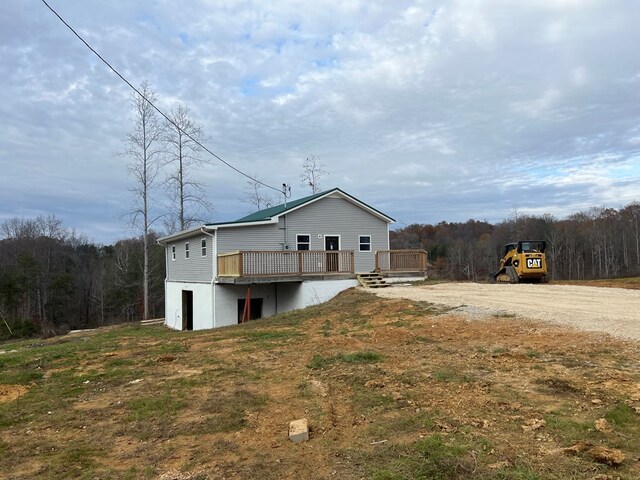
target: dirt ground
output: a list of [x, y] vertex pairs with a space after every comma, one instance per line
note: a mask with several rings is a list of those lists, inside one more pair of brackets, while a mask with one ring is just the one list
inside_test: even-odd
[[549, 284], [489, 284], [467, 283], [444, 283], [422, 286], [398, 285], [376, 291], [382, 298], [405, 298], [417, 301], [425, 301], [455, 307], [455, 311], [463, 312], [473, 316], [488, 315], [505, 315], [560, 324], [587, 331], [605, 332], [617, 337], [640, 340], [640, 290]]
[[[245, 325], [204, 332], [172, 332], [160, 326], [139, 328], [123, 327], [65, 338], [5, 345], [5, 399], [0, 405], [0, 480], [75, 478], [194, 480], [219, 479], [392, 479], [437, 478], [494, 480], [517, 479], [627, 480], [640, 478], [640, 349], [637, 342], [499, 314], [473, 316], [402, 299], [382, 299], [355, 288], [322, 305]], [[383, 295], [421, 294], [430, 302], [475, 305], [461, 293], [474, 286], [459, 284], [419, 288], [393, 287]], [[287, 439], [288, 422], [303, 417], [309, 420], [311, 440], [296, 445]], [[501, 302], [476, 311], [504, 312], [510, 305]], [[506, 297], [525, 290], [517, 286], [497, 286]], [[577, 292], [537, 286], [538, 291]], [[21, 382], [35, 368], [40, 375]], [[539, 309], [548, 309], [544, 294]], [[596, 291], [582, 296], [586, 302]]]

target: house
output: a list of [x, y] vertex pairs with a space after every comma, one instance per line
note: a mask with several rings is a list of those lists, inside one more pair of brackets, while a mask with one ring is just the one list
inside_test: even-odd
[[160, 238], [158, 242], [166, 248], [165, 311], [166, 325], [177, 330], [206, 329], [236, 324], [245, 319], [260, 318], [326, 301], [341, 291], [358, 284], [357, 272], [385, 271], [399, 271], [423, 274], [426, 269], [426, 251], [389, 251], [389, 226], [393, 219], [338, 188], [330, 190], [262, 210], [232, 222], [211, 223]]

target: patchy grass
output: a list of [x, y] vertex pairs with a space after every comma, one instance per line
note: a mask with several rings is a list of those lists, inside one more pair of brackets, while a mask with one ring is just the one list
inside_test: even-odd
[[590, 437], [590, 433], [593, 432], [593, 425], [588, 421], [571, 418], [562, 412], [556, 412], [546, 416], [546, 428], [558, 438], [562, 439], [563, 446], [569, 446], [581, 441], [585, 441]]
[[440, 434], [433, 434], [417, 442], [412, 446], [403, 448], [391, 447], [384, 457], [393, 457], [397, 458], [389, 465], [371, 468], [370, 473], [371, 478], [375, 480], [428, 479], [440, 480], [461, 479], [470, 478], [477, 470], [475, 458], [471, 453], [471, 447], [462, 443], [444, 439]]
[[547, 391], [553, 394], [561, 395], [566, 394], [572, 394], [581, 393], [580, 389], [576, 388], [573, 384], [565, 379], [559, 378], [547, 378], [543, 379], [536, 379], [534, 383], [540, 386], [543, 391]]
[[[129, 479], [169, 477], [205, 480], [217, 478], [311, 478], [537, 480], [612, 478], [639, 479], [640, 421], [638, 394], [640, 353], [637, 344], [530, 322], [499, 319], [473, 321], [453, 315], [439, 316], [443, 309], [428, 303], [381, 299], [366, 292], [351, 289], [328, 303], [234, 327], [198, 332], [176, 332], [160, 327], [121, 326], [46, 340], [11, 341], [0, 345], [0, 400], [0, 474], [27, 479], [87, 478]], [[557, 453], [579, 442], [620, 449], [627, 459], [617, 468], [596, 463], [587, 455]], [[286, 438], [290, 420], [308, 417], [312, 436], [307, 444], [293, 444]], [[611, 429], [595, 428], [604, 417]]]
[[471, 381], [471, 377], [468, 375], [457, 370], [449, 368], [445, 368], [447, 369], [437, 370], [432, 373], [432, 377], [437, 381], [444, 382], [453, 382], [466, 383]]
[[380, 353], [372, 351], [360, 351], [362, 352], [357, 352], [345, 354], [341, 354], [330, 356], [314, 355], [311, 360], [307, 365], [307, 367], [313, 370], [318, 369], [325, 369], [337, 363], [356, 364], [362, 364], [375, 363], [381, 361], [383, 357]]
[[148, 421], [153, 418], [165, 418], [173, 416], [185, 405], [184, 401], [166, 394], [163, 395], [131, 399], [127, 405], [129, 412], [126, 420], [133, 422]]
[[617, 427], [638, 427], [640, 424], [640, 418], [637, 412], [628, 405], [626, 404], [618, 403], [611, 409], [605, 413], [604, 418]]
[[415, 317], [434, 316], [441, 315], [451, 311], [457, 307], [451, 307], [439, 304], [436, 304], [424, 301], [420, 301], [416, 302], [411, 302], [410, 307], [400, 312], [402, 315]]
[[208, 399], [202, 406], [201, 410], [204, 415], [202, 419], [186, 426], [185, 433], [196, 434], [226, 433], [239, 431], [245, 428], [248, 424], [247, 413], [261, 410], [268, 402], [268, 398], [264, 395], [260, 395], [243, 389], [238, 389], [215, 398]]

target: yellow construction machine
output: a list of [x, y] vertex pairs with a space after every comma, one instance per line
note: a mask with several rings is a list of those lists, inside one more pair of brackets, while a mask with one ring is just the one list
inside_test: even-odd
[[546, 245], [546, 241], [536, 240], [526, 240], [507, 244], [504, 248], [504, 255], [500, 262], [500, 270], [492, 276], [495, 281], [501, 283], [536, 283], [547, 282], [547, 269], [545, 253]]

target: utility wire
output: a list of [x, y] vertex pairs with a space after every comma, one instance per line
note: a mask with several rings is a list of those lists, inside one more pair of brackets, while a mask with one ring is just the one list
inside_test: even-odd
[[177, 125], [172, 119], [147, 98], [114, 67], [106, 60], [71, 26], [48, 4], [46, 0], [41, 0], [44, 4], [71, 32], [94, 54], [112, 71], [135, 92], [147, 102], [163, 117], [171, 124], [205, 151], [233, 170], [254, 182], [278, 192], [282, 194], [282, 189], [271, 186], [245, 173], [230, 163], [226, 161], [212, 151]]

